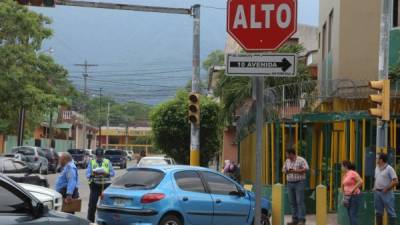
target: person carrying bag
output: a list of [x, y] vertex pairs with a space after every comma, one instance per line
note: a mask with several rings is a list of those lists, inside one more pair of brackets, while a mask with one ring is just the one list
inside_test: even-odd
[[351, 225], [357, 225], [357, 221], [358, 207], [360, 203], [361, 197], [361, 192], [360, 188], [363, 182], [359, 174], [355, 170], [355, 166], [349, 161], [342, 161], [342, 170], [344, 174], [342, 180], [342, 186], [343, 198], [342, 203], [345, 208], [347, 208], [350, 224]]
[[55, 186], [55, 190], [63, 196], [63, 200], [62, 211], [68, 213], [74, 214], [76, 212], [80, 212], [81, 208], [81, 201], [79, 198], [79, 184], [78, 171], [73, 161], [72, 156], [68, 153], [63, 153], [60, 157], [59, 162], [61, 168], [62, 166], [62, 170], [57, 178]]

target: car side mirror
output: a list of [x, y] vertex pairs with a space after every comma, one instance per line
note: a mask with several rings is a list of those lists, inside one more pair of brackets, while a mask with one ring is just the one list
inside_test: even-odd
[[43, 216], [49, 212], [49, 211], [48, 207], [43, 204], [43, 203], [40, 202], [36, 204], [37, 205], [33, 207], [33, 214], [34, 218], [39, 218]]
[[230, 195], [240, 197], [244, 197], [245, 196], [245, 192], [242, 191], [244, 190], [238, 189], [238, 191], [233, 191], [229, 193]]
[[245, 197], [246, 195], [246, 191], [242, 189], [238, 189], [240, 190], [238, 191], [241, 197]]

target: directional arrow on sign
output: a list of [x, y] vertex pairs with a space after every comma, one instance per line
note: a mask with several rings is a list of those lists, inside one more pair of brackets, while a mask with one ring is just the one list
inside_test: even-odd
[[245, 54], [233, 55], [228, 55], [228, 63], [227, 74], [233, 76], [243, 74], [249, 75], [276, 76], [295, 76], [296, 72], [297, 59], [295, 54], [280, 54], [276, 53], [278, 54], [260, 55]]
[[278, 68], [279, 66], [284, 72], [288, 70], [292, 65], [285, 57], [284, 59], [283, 57], [282, 62], [276, 63], [278, 64]]

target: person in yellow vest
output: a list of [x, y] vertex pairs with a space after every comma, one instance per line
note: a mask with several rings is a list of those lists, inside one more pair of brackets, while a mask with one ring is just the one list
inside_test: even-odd
[[90, 190], [90, 194], [88, 208], [88, 212], [87, 219], [94, 223], [95, 221], [95, 216], [97, 204], [99, 198], [102, 193], [111, 183], [111, 177], [114, 177], [115, 175], [112, 164], [109, 160], [104, 158], [104, 149], [96, 149], [95, 154], [97, 159], [92, 159], [89, 163], [86, 172], [86, 176], [89, 182]]

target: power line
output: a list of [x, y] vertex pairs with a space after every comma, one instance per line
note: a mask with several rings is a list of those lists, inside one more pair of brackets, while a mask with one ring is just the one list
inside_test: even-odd
[[[149, 75], [156, 75], [172, 73], [185, 72], [193, 71], [190, 69], [179, 69], [181, 70], [176, 70], [162, 71], [152, 72], [134, 73], [112, 73], [112, 75], [126, 76]], [[96, 74], [99, 75], [99, 74], [93, 71], [92, 72], [91, 74], [96, 75]]]
[[219, 7], [212, 6], [206, 5], [201, 5], [202, 8], [212, 9], [219, 10], [227, 10], [227, 8]]
[[[177, 70], [188, 71], [192, 69], [191, 67], [177, 67], [175, 68], [153, 68], [147, 69], [129, 70], [94, 70], [90, 72], [95, 73], [126, 73], [143, 72], [153, 72], [155, 73], [167, 71], [175, 71]], [[69, 71], [69, 73], [81, 73], [81, 71]], [[167, 69], [169, 70], [166, 70]]]

